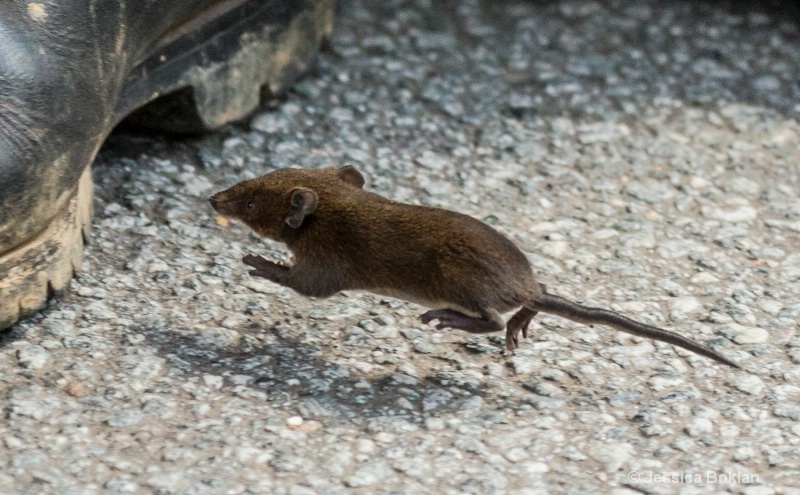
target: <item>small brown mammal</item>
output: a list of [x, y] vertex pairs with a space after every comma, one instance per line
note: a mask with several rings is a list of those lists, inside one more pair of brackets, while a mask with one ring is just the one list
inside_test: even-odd
[[[248, 273], [293, 289], [302, 295], [325, 298], [345, 290], [361, 290], [404, 299], [432, 308], [420, 317], [425, 324], [436, 318], [438, 330], [449, 327], [475, 333], [496, 332], [506, 327], [506, 344], [509, 351], [517, 348], [519, 332], [526, 338], [529, 323], [539, 311], [555, 314], [581, 323], [606, 325], [628, 333], [676, 345], [736, 368], [737, 364], [707, 347], [674, 333], [634, 321], [613, 311], [586, 307], [547, 292], [545, 285], [537, 282], [526, 256], [508, 239], [484, 223], [469, 216], [442, 209], [397, 203], [363, 189], [364, 178], [354, 167], [348, 166], [320, 170], [280, 169], [258, 178], [242, 182], [212, 196], [209, 201], [218, 214], [242, 221], [261, 236], [285, 243], [295, 256], [291, 266], [273, 263], [259, 256], [247, 255], [242, 261], [255, 269]], [[521, 307], [505, 325], [500, 313]]]

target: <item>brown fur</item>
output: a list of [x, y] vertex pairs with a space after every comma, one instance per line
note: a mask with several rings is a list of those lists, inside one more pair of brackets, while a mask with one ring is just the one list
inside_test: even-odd
[[319, 170], [283, 169], [236, 185], [211, 197], [211, 204], [220, 214], [242, 221], [261, 236], [284, 242], [294, 255], [294, 267], [279, 266], [260, 257], [248, 256], [244, 261], [255, 268], [250, 274], [267, 278], [308, 296], [327, 297], [343, 290], [364, 290], [405, 299], [439, 310], [425, 313], [422, 321], [440, 320], [438, 328], [451, 327], [479, 333], [500, 330], [504, 325], [498, 313], [523, 307], [508, 323], [507, 348], [517, 347], [517, 334], [527, 335], [528, 324], [537, 311], [551, 312], [577, 321], [610, 325], [621, 330], [673, 343], [730, 365], [736, 365], [713, 351], [676, 334], [638, 323], [612, 312], [584, 307], [547, 293], [545, 286], [537, 283], [527, 258], [512, 242], [487, 225], [471, 217], [447, 210], [397, 203], [362, 189], [364, 178], [352, 166]]

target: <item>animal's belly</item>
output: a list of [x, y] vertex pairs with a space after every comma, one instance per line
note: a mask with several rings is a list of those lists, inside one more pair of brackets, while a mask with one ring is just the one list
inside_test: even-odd
[[380, 289], [370, 289], [370, 291], [376, 294], [400, 299], [433, 309], [451, 309], [473, 317], [482, 317], [479, 313], [472, 311], [450, 302], [424, 299], [414, 295], [393, 289], [378, 288]]

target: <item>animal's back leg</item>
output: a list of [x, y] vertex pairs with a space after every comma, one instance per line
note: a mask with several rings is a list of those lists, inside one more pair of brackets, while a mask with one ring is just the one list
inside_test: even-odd
[[463, 330], [472, 333], [489, 333], [502, 330], [505, 324], [501, 316], [497, 311], [492, 309], [481, 311], [481, 317], [473, 317], [451, 309], [441, 309], [428, 311], [419, 317], [422, 322], [427, 323], [435, 319], [440, 320], [436, 327], [438, 329], [451, 328]]

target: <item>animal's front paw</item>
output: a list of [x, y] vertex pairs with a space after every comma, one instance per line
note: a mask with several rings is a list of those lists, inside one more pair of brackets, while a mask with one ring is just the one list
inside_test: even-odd
[[246, 255], [242, 260], [245, 264], [257, 269], [266, 269], [270, 266], [276, 264], [267, 260], [261, 256], [251, 255]]
[[274, 281], [279, 281], [280, 276], [287, 271], [286, 267], [267, 260], [260, 256], [250, 255], [246, 255], [242, 261], [249, 266], [250, 266], [256, 269], [249, 271], [249, 275], [265, 278]]

